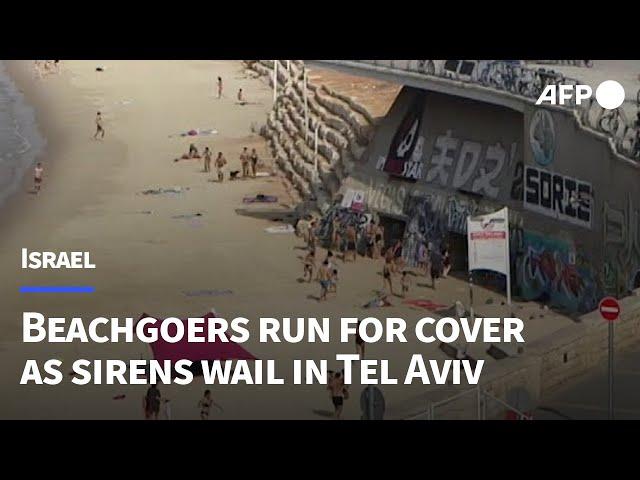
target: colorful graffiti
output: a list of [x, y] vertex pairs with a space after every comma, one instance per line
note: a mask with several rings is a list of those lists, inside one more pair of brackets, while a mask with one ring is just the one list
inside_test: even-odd
[[435, 195], [427, 195], [418, 197], [416, 196], [407, 198], [407, 205], [406, 209], [409, 219], [406, 225], [404, 241], [403, 242], [403, 257], [409, 266], [416, 266], [419, 261], [421, 250], [421, 246], [431, 244], [433, 249], [440, 249], [444, 240], [447, 231], [446, 218], [443, 211], [446, 204], [443, 197]]
[[629, 192], [625, 208], [620, 209], [614, 208], [606, 201], [604, 205], [604, 220], [603, 224], [605, 249], [604, 278], [604, 287], [608, 293], [623, 294], [640, 287], [640, 211], [634, 206], [633, 201]]
[[516, 266], [517, 272], [517, 284], [520, 290], [520, 295], [527, 300], [538, 300], [547, 302], [553, 306], [565, 308], [570, 311], [587, 312], [596, 308], [599, 295], [598, 288], [593, 269], [583, 257], [577, 254], [574, 247], [565, 241], [544, 236], [540, 234], [531, 232], [523, 232], [523, 245], [522, 254]]
[[332, 239], [334, 219], [337, 219], [340, 227], [340, 233], [344, 239], [346, 230], [348, 226], [354, 226], [360, 238], [363, 238], [364, 227], [373, 219], [371, 214], [365, 213], [344, 208], [337, 204], [329, 208], [326, 214], [321, 219], [317, 235], [325, 244]]

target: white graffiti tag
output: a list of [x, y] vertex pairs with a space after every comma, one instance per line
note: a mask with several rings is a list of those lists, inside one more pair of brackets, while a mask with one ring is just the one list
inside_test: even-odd
[[448, 170], [454, 162], [454, 157], [449, 154], [457, 150], [459, 142], [457, 138], [452, 137], [452, 133], [450, 129], [445, 136], [439, 136], [436, 138], [434, 151], [436, 150], [431, 158], [431, 166], [427, 174], [427, 182], [433, 182], [436, 178], [439, 184], [443, 186], [447, 185], [449, 177], [449, 172]]

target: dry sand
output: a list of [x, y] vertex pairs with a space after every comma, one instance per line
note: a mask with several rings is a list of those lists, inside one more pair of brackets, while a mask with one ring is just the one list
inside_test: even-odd
[[[293, 235], [269, 235], [263, 231], [270, 222], [236, 214], [244, 196], [259, 193], [279, 195], [281, 203], [291, 203], [279, 177], [216, 184], [203, 172], [201, 161], [172, 162], [187, 150], [191, 139], [169, 136], [195, 128], [215, 128], [219, 134], [195, 139], [196, 146], [224, 152], [231, 164], [226, 170], [240, 170], [238, 157], [243, 146], [256, 147], [262, 158], [269, 158], [264, 143], [250, 128], [263, 122], [271, 106], [272, 92], [263, 82], [245, 77], [239, 61], [66, 61], [63, 75], [34, 80], [31, 62], [8, 62], [10, 72], [37, 111], [39, 125], [49, 144], [44, 156], [45, 180], [41, 195], [29, 195], [30, 182], [2, 208], [0, 258], [5, 280], [0, 286], [2, 322], [0, 326], [0, 384], [4, 385], [0, 406], [1, 418], [141, 418], [141, 399], [147, 387], [114, 385], [79, 387], [69, 384], [69, 366], [76, 358], [150, 358], [149, 349], [143, 344], [24, 345], [21, 341], [21, 312], [38, 311], [50, 316], [121, 317], [149, 314], [181, 317], [203, 314], [213, 306], [222, 317], [332, 316], [332, 334], [337, 338], [337, 319], [341, 316], [402, 316], [410, 322], [432, 313], [403, 306], [396, 297], [393, 308], [370, 310], [360, 308], [381, 286], [381, 264], [359, 258], [357, 264], [339, 265], [341, 281], [338, 296], [325, 303], [317, 303], [318, 285], [297, 282], [302, 273], [302, 242]], [[332, 405], [323, 386], [237, 386], [212, 386], [215, 400], [226, 408], [213, 418], [325, 418]], [[353, 343], [274, 345], [261, 344], [255, 338], [243, 345], [260, 359], [276, 358], [285, 375], [293, 358], [332, 359], [336, 353], [354, 353]], [[96, 270], [20, 270], [20, 248], [33, 250], [90, 251]], [[65, 362], [65, 384], [53, 387], [18, 385], [27, 358], [59, 358]], [[413, 343], [402, 345], [379, 344], [367, 347], [370, 357], [391, 359], [392, 373], [401, 377], [412, 353], [422, 353], [437, 360], [446, 358], [437, 348]], [[171, 399], [173, 418], [198, 419], [197, 403], [204, 388], [201, 378], [188, 387], [161, 386], [162, 393]], [[19, 285], [94, 285], [98, 291], [89, 295], [19, 295]], [[410, 398], [420, 398], [426, 386], [383, 387], [390, 411]], [[446, 279], [437, 293], [440, 304], [467, 298], [467, 287], [463, 280]], [[549, 315], [527, 325], [527, 341], [570, 322]], [[148, 188], [184, 186], [190, 190], [178, 195], [145, 196], [138, 193]], [[345, 418], [359, 418], [359, 386], [355, 385], [345, 408]], [[215, 297], [187, 297], [184, 290], [231, 289], [234, 294]], [[95, 113], [102, 110], [107, 134], [104, 141], [93, 141]], [[225, 99], [214, 98], [214, 79], [218, 74], [225, 80]], [[431, 289], [415, 286], [411, 297], [435, 299]], [[241, 86], [252, 105], [236, 105], [235, 94]], [[191, 220], [171, 218], [198, 212], [204, 216]], [[496, 294], [478, 289], [478, 302]], [[478, 357], [487, 346], [476, 345]], [[95, 72], [97, 65], [106, 67], [104, 72]], [[111, 399], [125, 393], [125, 400]]]

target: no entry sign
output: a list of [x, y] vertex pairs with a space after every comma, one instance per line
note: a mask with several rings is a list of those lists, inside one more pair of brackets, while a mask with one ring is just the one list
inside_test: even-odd
[[619, 318], [620, 310], [620, 306], [618, 302], [615, 298], [611, 297], [605, 297], [600, 301], [599, 308], [600, 313], [603, 318], [608, 321], [614, 321]]

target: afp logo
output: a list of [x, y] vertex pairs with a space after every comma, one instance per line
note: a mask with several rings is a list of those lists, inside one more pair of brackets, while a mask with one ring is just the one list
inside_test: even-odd
[[[592, 88], [588, 85], [552, 84], [554, 85], [547, 85], [536, 102], [536, 106], [544, 103], [554, 105], [565, 105], [565, 103], [575, 97], [575, 105], [581, 105], [582, 101], [589, 99], [592, 95]], [[625, 99], [625, 92], [623, 86], [615, 80], [606, 80], [597, 87], [595, 94], [596, 100], [601, 107], [608, 110], [616, 109], [621, 106]]]

